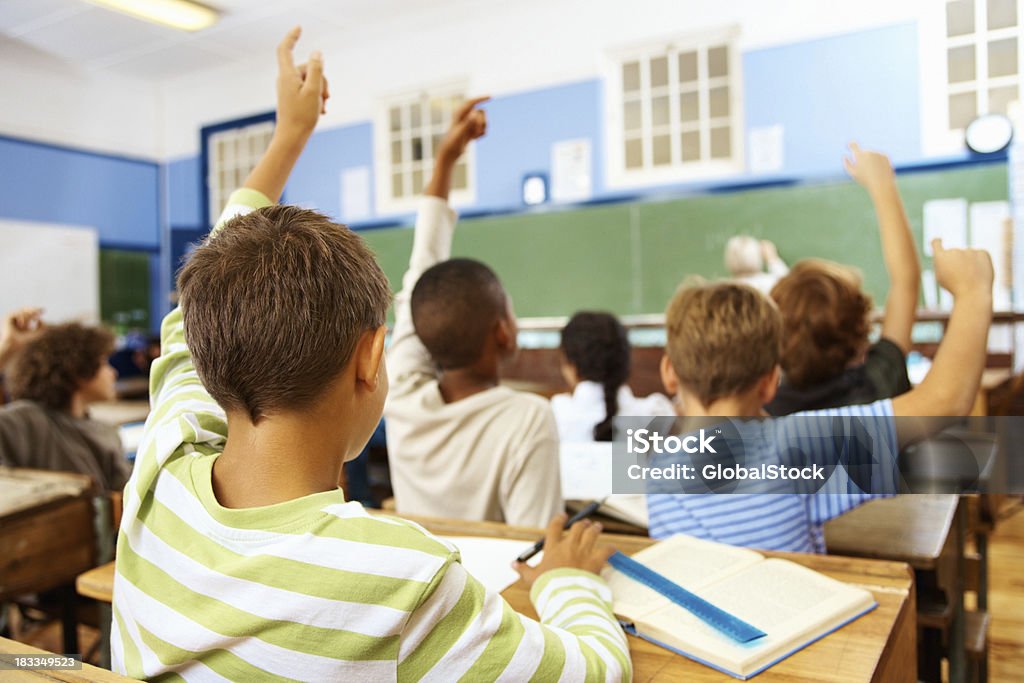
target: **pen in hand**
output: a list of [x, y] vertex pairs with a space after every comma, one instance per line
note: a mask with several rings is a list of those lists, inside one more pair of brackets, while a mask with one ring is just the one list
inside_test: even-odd
[[[573, 524], [591, 515], [596, 512], [604, 501], [604, 498], [590, 503], [567, 520], [563, 526], [563, 530], [567, 530], [571, 528]], [[533, 546], [526, 550], [517, 557], [517, 562], [526, 562], [544, 549], [545, 539], [541, 538]]]

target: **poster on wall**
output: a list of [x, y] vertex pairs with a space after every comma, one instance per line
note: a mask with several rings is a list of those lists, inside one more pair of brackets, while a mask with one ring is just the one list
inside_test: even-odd
[[554, 202], [578, 202], [590, 199], [592, 195], [592, 166], [591, 141], [587, 139], [576, 139], [554, 143], [552, 147], [551, 195]]

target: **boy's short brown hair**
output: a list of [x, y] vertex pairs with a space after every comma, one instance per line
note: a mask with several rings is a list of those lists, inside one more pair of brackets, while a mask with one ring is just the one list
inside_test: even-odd
[[675, 373], [682, 386], [706, 406], [716, 400], [741, 393], [774, 369], [778, 362], [782, 323], [779, 313], [771, 301], [750, 286], [727, 282], [681, 286], [671, 300], [666, 312], [667, 345], [666, 350]]
[[861, 290], [861, 278], [857, 269], [821, 259], [807, 259], [797, 263], [790, 272], [777, 283], [770, 294], [781, 311], [783, 322], [783, 340], [781, 362], [788, 383], [797, 388], [805, 388], [828, 381], [843, 372], [867, 347], [870, 328], [871, 298]]
[[101, 366], [114, 349], [114, 337], [106, 328], [69, 323], [45, 328], [20, 351], [12, 364], [8, 379], [12, 398], [31, 400], [57, 411], [70, 410], [72, 397], [82, 384], [95, 377]]
[[194, 252], [177, 277], [187, 343], [199, 375], [211, 396], [227, 410], [244, 410], [254, 423], [271, 413], [298, 410], [312, 405], [347, 364], [362, 333], [382, 325], [391, 300], [389, 282], [362, 239], [351, 230], [314, 211], [275, 204], [232, 219]]

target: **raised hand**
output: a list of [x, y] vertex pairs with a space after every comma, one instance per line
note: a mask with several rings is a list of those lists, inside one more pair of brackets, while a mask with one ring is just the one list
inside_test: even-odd
[[44, 326], [41, 319], [42, 308], [26, 307], [13, 311], [5, 316], [0, 331], [0, 368], [4, 365], [33, 338], [39, 333]]
[[277, 122], [279, 130], [309, 135], [315, 126], [321, 113], [325, 111], [326, 101], [329, 96], [327, 84], [323, 74], [323, 61], [320, 51], [314, 51], [306, 64], [296, 66], [293, 59], [293, 50], [301, 34], [301, 28], [297, 26], [288, 32], [277, 48], [277, 57], [279, 69], [277, 83]]
[[485, 111], [477, 107], [490, 99], [488, 95], [468, 100], [462, 104], [453, 116], [449, 129], [441, 143], [437, 154], [438, 160], [446, 163], [453, 164], [461, 157], [470, 141], [480, 138], [486, 133], [487, 122]]
[[991, 296], [994, 274], [991, 258], [987, 251], [976, 249], [945, 249], [940, 239], [936, 239], [931, 242], [934, 255], [933, 265], [938, 284], [949, 291], [955, 299], [964, 295], [979, 293]]
[[861, 149], [856, 142], [849, 144], [851, 155], [843, 158], [844, 168], [851, 178], [863, 187], [870, 193], [893, 186], [895, 182], [895, 174], [890, 161], [886, 155], [873, 151]]

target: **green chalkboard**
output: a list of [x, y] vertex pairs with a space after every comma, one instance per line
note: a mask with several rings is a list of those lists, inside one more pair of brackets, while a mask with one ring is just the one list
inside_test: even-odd
[[[680, 282], [690, 274], [713, 278], [725, 276], [722, 254], [726, 241], [737, 233], [772, 239], [787, 262], [813, 256], [855, 265], [863, 272], [865, 287], [879, 304], [885, 299], [887, 283], [873, 208], [864, 190], [849, 181], [692, 196], [683, 198], [597, 206], [573, 210], [530, 213], [462, 220], [456, 233], [452, 255], [479, 258], [493, 267], [511, 294], [519, 317], [568, 315], [581, 308], [596, 307], [622, 314], [660, 313]], [[1006, 200], [1008, 194], [1007, 165], [996, 163], [900, 175], [899, 185], [915, 235], [915, 243], [922, 244], [922, 203], [932, 199], [964, 197], [970, 201]], [[406, 227], [362, 232], [377, 256], [397, 291], [411, 251], [412, 231]]]
[[132, 330], [148, 330], [150, 326], [150, 258], [149, 253], [124, 250], [100, 249], [100, 314], [102, 322], [119, 334]]

